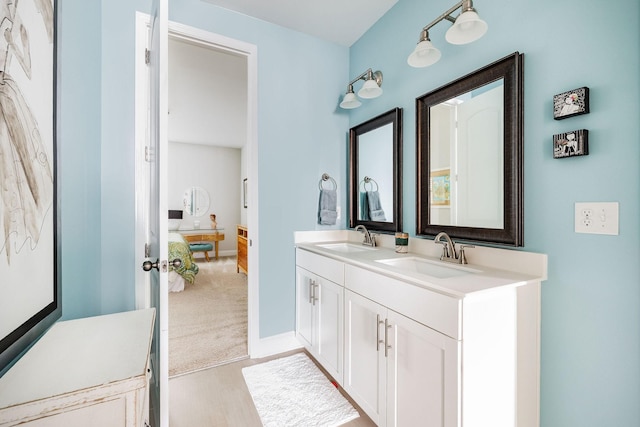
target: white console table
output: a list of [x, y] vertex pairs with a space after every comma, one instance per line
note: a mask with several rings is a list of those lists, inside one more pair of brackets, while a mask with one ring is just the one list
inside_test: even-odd
[[60, 322], [53, 325], [44, 335], [0, 380], [0, 426], [59, 427], [112, 427], [116, 426], [139, 427], [149, 426], [149, 356], [155, 316], [155, 309], [148, 309]]

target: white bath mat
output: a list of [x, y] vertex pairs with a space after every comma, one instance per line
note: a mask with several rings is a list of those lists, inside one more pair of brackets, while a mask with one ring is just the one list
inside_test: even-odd
[[264, 427], [284, 427], [339, 426], [358, 417], [358, 413], [353, 407], [340, 393], [330, 381], [304, 353], [299, 353], [288, 357], [274, 360], [264, 363], [243, 368], [242, 373]]

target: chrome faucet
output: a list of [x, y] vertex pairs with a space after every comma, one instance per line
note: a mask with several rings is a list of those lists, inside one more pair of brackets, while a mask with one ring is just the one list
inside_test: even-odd
[[[473, 248], [473, 245], [460, 245], [460, 249], [459, 254], [456, 250], [455, 244], [448, 235], [444, 232], [440, 232], [434, 239], [434, 243], [438, 243], [443, 245], [443, 251], [440, 257], [440, 260], [444, 261], [457, 263], [462, 264], [467, 264], [464, 248]], [[445, 241], [440, 240], [444, 237]]]
[[376, 245], [375, 235], [372, 235], [367, 229], [364, 225], [360, 224], [355, 227], [356, 232], [357, 231], [361, 231], [364, 235], [364, 239], [362, 243], [363, 245], [375, 247]]

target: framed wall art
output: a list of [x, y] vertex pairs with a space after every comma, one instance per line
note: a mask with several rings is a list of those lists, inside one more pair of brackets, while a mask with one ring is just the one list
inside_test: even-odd
[[248, 180], [249, 179], [245, 178], [243, 180], [243, 207], [246, 208], [248, 207], [247, 199], [248, 197]]
[[558, 94], [553, 97], [553, 101], [554, 109], [553, 113], [555, 121], [583, 114], [589, 113], [589, 87], [582, 87], [576, 89]]
[[15, 359], [52, 324], [61, 316], [61, 303], [59, 222], [56, 125], [56, 85], [57, 77], [56, 44], [56, 0], [33, 0], [16, 2], [4, 1], [0, 4], [0, 20], [3, 36], [0, 40], [0, 143], [0, 376], [4, 373]]
[[561, 158], [577, 156], [588, 155], [588, 130], [584, 129], [558, 134], [553, 136], [553, 144], [554, 150], [553, 154], [554, 158]]
[[441, 170], [433, 170], [430, 175], [430, 183], [431, 205], [436, 206], [450, 206], [450, 169], [443, 169]]

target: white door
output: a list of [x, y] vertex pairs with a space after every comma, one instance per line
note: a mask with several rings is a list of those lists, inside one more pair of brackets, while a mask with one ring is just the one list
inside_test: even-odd
[[[157, 261], [156, 267], [150, 271], [150, 305], [156, 308], [156, 320], [151, 352], [151, 365], [152, 373], [150, 394], [152, 417], [155, 421], [154, 426], [159, 427], [168, 426], [168, 271], [167, 262], [168, 252], [167, 231], [166, 172], [167, 158], [167, 82], [168, 0], [152, 0], [150, 15], [151, 19], [149, 42], [149, 79], [150, 83], [149, 94], [149, 138], [146, 158], [149, 163], [148, 232], [148, 258], [153, 261]], [[142, 251], [144, 247], [136, 249]]]
[[342, 372], [343, 353], [342, 349], [343, 345], [343, 301], [344, 287], [323, 278], [318, 277], [315, 297], [317, 298], [316, 306], [317, 312], [317, 320], [318, 324], [316, 341], [318, 356], [324, 367], [333, 378], [341, 384], [343, 384]]
[[387, 322], [390, 326], [387, 372], [387, 427], [420, 426], [428, 427], [457, 427], [460, 411], [458, 404], [458, 342], [453, 339], [397, 313], [389, 310], [387, 314]]
[[345, 348], [344, 389], [378, 426], [384, 427], [386, 422], [386, 362], [384, 345], [384, 322], [386, 309], [378, 304], [353, 292], [345, 290]]
[[497, 87], [458, 105], [457, 175], [456, 190], [452, 196], [456, 208], [457, 216], [455, 224], [472, 227], [503, 228], [503, 161], [503, 110], [502, 106], [503, 85]]
[[314, 325], [313, 294], [313, 280], [315, 275], [299, 267], [296, 267], [296, 294], [297, 306], [296, 313], [297, 337], [310, 351], [314, 343], [313, 331]]

